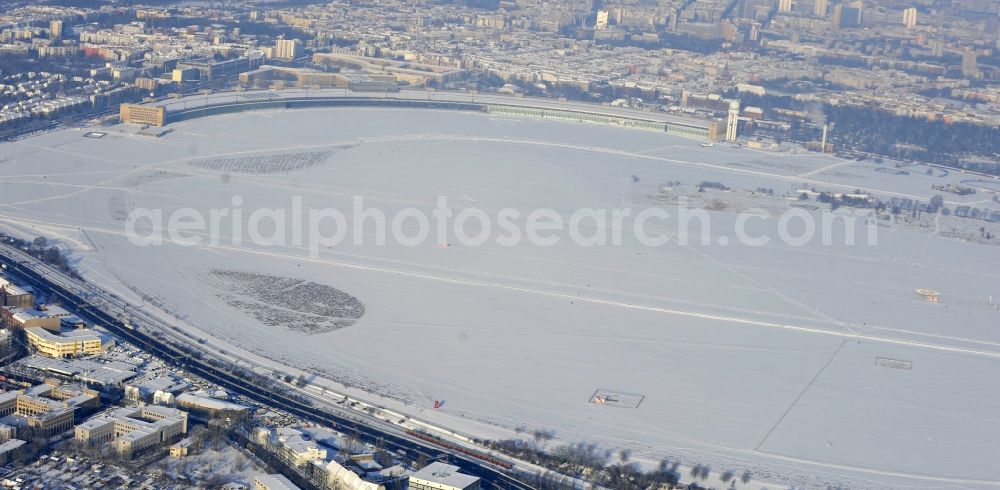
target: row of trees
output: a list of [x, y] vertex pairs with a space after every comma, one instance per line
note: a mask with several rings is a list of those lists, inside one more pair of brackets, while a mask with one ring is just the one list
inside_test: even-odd
[[46, 237], [37, 237], [31, 242], [18, 238], [0, 234], [0, 240], [6, 243], [22, 250], [39, 260], [69, 275], [79, 279], [80, 277], [74, 269], [69, 254], [53, 244], [52, 245]]
[[[1000, 175], [1000, 166], [995, 161], [1000, 152], [1000, 128], [964, 122], [948, 123], [940, 119], [932, 121], [921, 117], [900, 116], [872, 106], [818, 104], [782, 96], [731, 92], [726, 95], [738, 97], [743, 105], [760, 107], [767, 113], [777, 108], [801, 111], [814, 115], [814, 123], [820, 124], [824, 120], [831, 124], [830, 140], [836, 147], [860, 151], [902, 160], [920, 161], [996, 175]], [[793, 121], [793, 131], [798, 132], [802, 130], [802, 124]], [[974, 161], [971, 156], [987, 157]], [[795, 134], [793, 138], [811, 135]]]
[[[589, 442], [568, 443], [547, 450], [544, 444], [555, 436], [551, 431], [534, 431], [535, 440], [513, 439], [479, 442], [489, 448], [549, 469], [550, 473], [537, 476], [537, 485], [541, 490], [572, 488], [573, 484], [561, 475], [568, 475], [602, 487], [625, 490], [637, 490], [655, 488], [677, 488], [681, 475], [679, 461], [662, 460], [655, 470], [643, 471], [639, 465], [630, 461], [632, 453], [625, 448], [616, 453]], [[728, 486], [738, 481], [748, 483], [751, 479], [751, 472], [745, 471], [738, 478], [736, 472], [726, 471], [719, 474], [719, 481]], [[705, 481], [709, 478], [711, 471], [709, 465], [697, 464], [690, 469], [690, 479]], [[687, 488], [703, 488], [696, 484]]]

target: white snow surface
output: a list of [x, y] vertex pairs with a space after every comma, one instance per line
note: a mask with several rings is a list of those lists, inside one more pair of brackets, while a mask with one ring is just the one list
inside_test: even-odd
[[[657, 133], [589, 125], [427, 110], [379, 109], [317, 109], [218, 116], [173, 124], [163, 138], [140, 136], [119, 125], [101, 139], [84, 138], [82, 130], [66, 130], [0, 145], [0, 225], [26, 236], [42, 234], [73, 250], [82, 273], [90, 280], [152, 309], [159, 308], [219, 346], [318, 374], [326, 384], [376, 392], [367, 397], [401, 412], [481, 437], [514, 437], [518, 428], [554, 430], [559, 441], [595, 441], [610, 449], [631, 448], [636, 461], [683, 460], [809, 488], [995, 488], [1000, 486], [1000, 313], [989, 307], [987, 297], [1000, 298], [999, 248], [942, 237], [925, 230], [880, 227], [877, 245], [787, 246], [775, 240], [764, 246], [718, 245], [716, 237], [732, 235], [734, 212], [711, 212], [713, 245], [645, 247], [627, 233], [619, 246], [579, 247], [565, 239], [553, 247], [484, 245], [439, 247], [433, 237], [418, 247], [343, 244], [312, 258], [304, 246], [252, 244], [134, 246], [125, 236], [123, 217], [131, 209], [225, 208], [239, 194], [246, 218], [257, 207], [289, 208], [291, 196], [301, 196], [305, 207], [349, 208], [353, 195], [389, 214], [410, 206], [429, 212], [440, 195], [457, 211], [474, 206], [484, 210], [553, 208], [565, 216], [579, 208], [646, 207], [654, 202], [664, 181], [719, 181], [736, 190], [770, 186], [779, 195], [804, 187], [843, 192], [858, 188], [885, 197], [931, 198], [931, 183], [958, 183], [969, 176], [890, 175], [873, 171], [876, 165], [811, 154], [772, 154], [697, 143]], [[325, 284], [361, 300], [366, 313], [352, 325], [318, 334], [267, 325], [226, 301], [226, 285], [212, 278], [215, 269], [248, 272]], [[198, 162], [329, 150], [326, 162], [294, 170], [264, 173], [221, 172]], [[635, 410], [587, 402], [597, 389], [644, 396]], [[922, 301], [912, 291], [925, 286], [942, 292], [940, 305]], [[908, 361], [913, 369], [892, 369], [876, 363], [879, 358]], [[989, 205], [982, 194], [945, 199]], [[434, 399], [447, 401], [440, 410], [431, 409]]]

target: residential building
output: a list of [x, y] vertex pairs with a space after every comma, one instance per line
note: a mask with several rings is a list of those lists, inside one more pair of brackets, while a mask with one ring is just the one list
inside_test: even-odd
[[61, 38], [64, 32], [64, 22], [61, 20], [51, 20], [49, 23], [49, 34], [51, 38], [56, 39]]
[[273, 448], [280, 452], [283, 458], [295, 466], [303, 466], [312, 461], [318, 459], [326, 460], [328, 451], [298, 429], [287, 427], [278, 428], [273, 430], [265, 427], [256, 427], [252, 436], [260, 443]]
[[814, 9], [813, 13], [816, 17], [825, 18], [828, 12], [829, 8], [829, 0], [815, 0], [814, 5]]
[[974, 78], [978, 77], [979, 74], [977, 52], [971, 49], [967, 48], [963, 51], [962, 60], [962, 74], [967, 77]]
[[187, 437], [170, 446], [169, 451], [171, 457], [178, 458], [186, 457], [188, 455], [194, 444], [194, 442], [191, 438]]
[[16, 458], [21, 448], [27, 441], [16, 439], [9, 439], [0, 444], [0, 466], [5, 465]]
[[354, 471], [345, 467], [335, 460], [328, 461], [320, 460], [314, 460], [310, 463], [315, 467], [314, 471], [326, 475], [325, 481], [326, 487], [331, 489], [360, 490], [384, 490], [385, 486], [377, 483], [365, 480]]
[[914, 28], [917, 24], [917, 9], [913, 7], [909, 7], [903, 11], [903, 23], [906, 27], [910, 29]]
[[277, 40], [272, 52], [272, 58], [285, 59], [290, 60], [302, 57], [304, 53], [302, 41], [298, 39], [280, 39]]
[[269, 474], [267, 475], [259, 475], [254, 477], [253, 484], [254, 490], [299, 490], [300, 487], [297, 486], [281, 474]]

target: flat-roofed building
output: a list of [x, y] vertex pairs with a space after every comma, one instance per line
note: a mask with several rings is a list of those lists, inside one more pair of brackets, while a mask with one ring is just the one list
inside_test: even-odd
[[234, 422], [245, 419], [249, 416], [249, 408], [245, 406], [227, 401], [214, 398], [195, 393], [181, 393], [174, 398], [177, 406], [191, 413], [192, 416], [204, 420], [223, 420]]
[[6, 307], [0, 308], [0, 314], [5, 325], [12, 328], [24, 328], [39, 327], [48, 329], [54, 331], [60, 331], [63, 319], [71, 316], [69, 312], [59, 306], [51, 305], [41, 305], [36, 308], [16, 308]]
[[113, 345], [113, 341], [108, 337], [100, 334], [90, 329], [61, 328], [57, 333], [47, 328], [35, 327], [25, 328], [26, 338], [30, 346], [40, 354], [48, 357], [63, 358], [70, 358], [100, 354]]
[[249, 88], [267, 88], [276, 83], [280, 83], [287, 87], [293, 86], [298, 87], [314, 87], [323, 88], [348, 86], [348, 77], [338, 73], [323, 72], [313, 69], [264, 65], [257, 69], [241, 73], [239, 77], [241, 86]]
[[136, 376], [136, 365], [116, 360], [99, 362], [95, 360], [84, 358], [67, 359], [63, 358], [54, 358], [38, 355], [31, 355], [14, 362], [6, 367], [7, 370], [25, 378], [33, 378], [41, 381], [47, 378], [53, 378], [83, 382], [91, 386], [108, 387], [112, 392], [126, 381]]
[[[140, 402], [155, 403], [167, 405], [173, 405], [175, 402], [175, 396], [181, 393], [189, 387], [189, 383], [171, 376], [162, 376], [151, 379], [147, 379], [132, 383], [127, 384], [124, 389], [124, 393], [125, 399], [134, 402]], [[186, 409], [188, 407], [180, 407]]]
[[409, 490], [478, 490], [480, 486], [480, 478], [460, 473], [458, 467], [440, 462], [433, 462], [409, 477]]
[[22, 286], [18, 286], [3, 278], [0, 278], [0, 306], [18, 308], [32, 308], [34, 305], [34, 300], [33, 291], [29, 288]]
[[327, 451], [299, 429], [288, 427], [281, 427], [273, 430], [263, 427], [257, 427], [254, 432], [254, 438], [261, 443], [278, 449], [286, 460], [299, 467], [303, 466], [313, 460], [320, 459], [326, 459]]
[[26, 441], [15, 439], [10, 439], [0, 444], [0, 465], [5, 465], [17, 457], [17, 455]]
[[123, 456], [130, 457], [138, 452], [163, 443], [187, 432], [187, 413], [176, 409], [154, 405], [146, 405], [135, 409], [129, 408], [118, 409], [97, 416], [77, 426], [73, 437], [80, 442], [93, 445], [113, 442], [118, 453]]
[[60, 381], [52, 379], [47, 379], [41, 384], [37, 385], [25, 390], [24, 394], [30, 396], [43, 397], [62, 402], [67, 406], [75, 407], [78, 410], [95, 409], [100, 407], [100, 394], [95, 390], [88, 388], [84, 385], [77, 383], [61, 383]]
[[156, 91], [159, 85], [159, 81], [154, 78], [139, 77], [134, 80], [135, 86], [141, 89], [152, 93]]
[[166, 121], [166, 109], [161, 106], [156, 106], [133, 104], [126, 103], [120, 105], [120, 120], [124, 123], [143, 124], [155, 126], [164, 126]]
[[13, 346], [14, 336], [14, 332], [8, 329], [0, 329], [0, 352], [4, 352], [8, 350]]
[[278, 39], [272, 51], [272, 57], [275, 58], [291, 60], [303, 56], [303, 44], [301, 40], [295, 39]]
[[254, 490], [299, 490], [300, 488], [285, 477], [285, 476], [278, 474], [256, 475], [253, 480], [253, 486]]
[[185, 70], [193, 68], [198, 71], [198, 80], [205, 82], [236, 78], [240, 73], [258, 68], [263, 64], [264, 58], [259, 52], [250, 54], [250, 55], [232, 59], [220, 61], [211, 60], [207, 58], [182, 60], [178, 62], [175, 69]]
[[37, 437], [47, 437], [73, 429], [75, 411], [79, 407], [91, 407], [100, 400], [95, 394], [87, 392], [76, 392], [69, 388], [60, 390], [58, 385], [42, 384], [23, 391], [0, 392], [0, 424], [11, 426], [19, 430], [30, 429]]
[[194, 441], [189, 437], [187, 437], [169, 447], [169, 452], [171, 457], [177, 458], [181, 458], [187, 456], [194, 445]]
[[178, 83], [194, 81], [198, 80], [201, 72], [196, 68], [191, 67], [187, 68], [176, 68], [171, 71], [171, 81]]

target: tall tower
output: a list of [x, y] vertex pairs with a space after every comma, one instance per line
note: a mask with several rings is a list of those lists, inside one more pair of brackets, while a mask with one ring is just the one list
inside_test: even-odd
[[731, 100], [729, 103], [729, 108], [727, 121], [726, 140], [728, 142], [735, 142], [737, 138], [739, 116], [740, 110], [740, 106], [739, 102], [735, 100]]
[[786, 13], [791, 12], [792, 10], [792, 0], [779, 0], [779, 12]]

